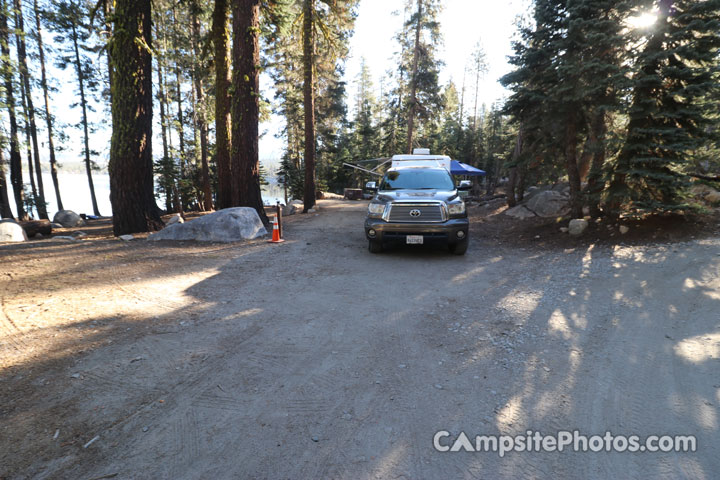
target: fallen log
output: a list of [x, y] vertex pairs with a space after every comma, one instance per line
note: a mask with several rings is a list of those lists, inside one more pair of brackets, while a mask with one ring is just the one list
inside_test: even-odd
[[28, 221], [18, 222], [25, 231], [28, 237], [31, 238], [35, 236], [39, 233], [45, 236], [50, 236], [52, 233], [52, 228], [51, 224], [49, 220], [44, 219], [42, 220]]

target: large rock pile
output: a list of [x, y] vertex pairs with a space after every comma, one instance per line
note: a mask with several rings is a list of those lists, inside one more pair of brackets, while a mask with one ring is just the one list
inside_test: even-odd
[[214, 242], [232, 242], [256, 238], [268, 234], [255, 209], [247, 207], [236, 207], [221, 210], [183, 223], [175, 223], [167, 226], [162, 230], [148, 236], [148, 240], [190, 240]]

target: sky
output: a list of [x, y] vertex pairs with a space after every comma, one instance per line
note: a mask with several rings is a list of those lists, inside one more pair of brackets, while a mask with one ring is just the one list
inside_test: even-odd
[[[446, 84], [451, 78], [460, 89], [464, 70], [475, 45], [480, 40], [486, 53], [489, 70], [479, 87], [479, 103], [489, 105], [502, 98], [505, 92], [497, 80], [508, 71], [507, 57], [511, 52], [511, 38], [515, 31], [514, 22], [516, 17], [529, 9], [530, 0], [443, 0], [444, 8], [440, 16], [441, 30], [445, 42], [437, 48], [437, 57], [445, 62], [441, 75], [441, 84]], [[364, 58], [372, 74], [378, 97], [382, 78], [387, 71], [396, 68], [393, 56], [398, 47], [394, 37], [402, 26], [404, 0], [360, 0], [354, 31], [350, 41], [350, 55], [345, 64], [345, 76], [350, 119], [354, 113], [352, 109], [361, 59]], [[70, 108], [77, 100], [75, 75], [73, 69], [59, 70], [52, 65], [53, 53], [47, 52], [49, 76], [60, 91], [51, 94], [51, 106], [59, 123], [76, 124], [80, 121], [80, 108]], [[265, 132], [260, 141], [260, 160], [272, 169], [282, 154], [283, 139], [276, 137], [283, 121], [275, 115], [270, 122], [262, 123], [260, 131]], [[98, 128], [91, 136], [91, 148], [101, 152], [96, 162], [106, 166], [109, 148], [109, 109], [94, 101], [95, 112], [90, 112], [91, 120]], [[65, 151], [58, 152], [59, 162], [82, 162], [82, 135], [79, 129], [67, 128], [68, 139]], [[154, 115], [155, 123], [154, 148], [156, 157], [163, 145], [160, 140], [159, 113], [157, 108]], [[42, 161], [47, 163], [46, 138], [43, 122], [39, 122]], [[263, 75], [261, 80], [264, 96], [269, 99], [273, 98], [269, 77]], [[44, 38], [49, 51], [54, 46], [52, 35], [45, 29]], [[36, 105], [41, 106], [41, 92], [37, 88], [33, 92]], [[105, 69], [104, 54], [96, 59], [98, 68]], [[473, 85], [468, 77], [467, 86]]]
[[[440, 17], [441, 29], [444, 39], [443, 45], [438, 48], [437, 57], [445, 62], [445, 66], [441, 71], [441, 82], [444, 86], [451, 78], [459, 90], [462, 86], [464, 69], [477, 42], [481, 42], [486, 53], [489, 70], [479, 87], [479, 104], [490, 104], [502, 98], [506, 92], [498, 82], [499, 78], [509, 71], [507, 56], [511, 54], [511, 40], [515, 31], [514, 21], [517, 16], [526, 13], [529, 8], [530, 0], [443, 0], [444, 8]], [[352, 106], [362, 57], [364, 58], [373, 76], [374, 85], [378, 96], [382, 77], [388, 70], [396, 68], [393, 55], [399, 47], [393, 37], [402, 28], [404, 0], [361, 0], [355, 25], [355, 30], [350, 42], [350, 56], [346, 63], [345, 77], [348, 87], [347, 103], [350, 109], [349, 116], [353, 115]], [[267, 132], [260, 141], [260, 159], [277, 159], [282, 155], [283, 141], [275, 136], [281, 123], [277, 117], [260, 128]], [[468, 77], [467, 85], [474, 83]]]

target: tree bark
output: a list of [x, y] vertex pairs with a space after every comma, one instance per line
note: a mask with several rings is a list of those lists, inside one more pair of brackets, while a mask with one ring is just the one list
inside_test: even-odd
[[158, 101], [160, 108], [160, 115], [161, 135], [163, 146], [162, 173], [164, 186], [166, 213], [173, 211], [172, 202], [172, 196], [174, 181], [172, 173], [168, 171], [168, 166], [171, 161], [169, 152], [167, 128], [167, 119], [166, 110], [167, 98], [165, 93], [162, 63], [158, 56], [157, 63], [158, 93]]
[[305, 171], [304, 200], [303, 214], [315, 206], [316, 200], [315, 170], [316, 150], [315, 127], [314, 69], [315, 41], [313, 27], [314, 8], [314, 0], [304, 0], [303, 5], [303, 74], [304, 118], [305, 142], [304, 149]]
[[231, 140], [230, 135], [231, 127], [230, 100], [229, 93], [231, 80], [230, 71], [231, 67], [229, 46], [230, 38], [230, 33], [228, 17], [228, 0], [216, 0], [213, 13], [211, 37], [213, 41], [216, 79], [215, 108], [216, 163], [218, 180], [217, 209], [227, 208], [232, 205], [232, 180], [230, 156], [231, 148]]
[[[180, 53], [176, 45], [175, 54], [175, 62], [174, 66], [176, 81], [177, 122], [177, 129], [179, 145], [179, 188], [180, 192], [181, 212], [187, 209], [189, 201], [183, 184], [187, 174], [186, 163], [185, 139], [184, 126], [184, 116], [182, 106], [182, 78], [178, 61]], [[175, 6], [172, 9], [173, 26], [174, 30], [178, 28]]]
[[[45, 201], [45, 193], [43, 184], [41, 163], [40, 159], [35, 116], [35, 110], [32, 98], [32, 92], [27, 61], [26, 46], [24, 26], [24, 19], [20, 0], [15, 0], [16, 43], [18, 56], [19, 67], [27, 110], [27, 120], [29, 123], [29, 133], [31, 138], [32, 144], [35, 172], [37, 175], [37, 192], [33, 191], [36, 209], [40, 218], [47, 220], [48, 216]], [[31, 184], [34, 186], [32, 168], [28, 168], [31, 179]]]
[[571, 216], [574, 218], [583, 218], [581, 191], [581, 184], [577, 161], [577, 114], [574, 110], [567, 114], [565, 129], [565, 155], [566, 171], [568, 176], [570, 191], [570, 198]]
[[417, 112], [417, 79], [419, 58], [420, 38], [422, 22], [422, 0], [417, 0], [417, 20], [415, 28], [415, 40], [413, 56], [413, 67], [410, 85], [411, 90], [410, 95], [410, 101], [408, 119], [407, 146], [407, 153], [412, 155], [413, 147], [414, 123]]
[[86, 172], [87, 176], [94, 216], [100, 216], [92, 176], [92, 163], [90, 158], [89, 135], [89, 129], [87, 113], [87, 103], [85, 93], [85, 80], [80, 59], [77, 28], [73, 20], [71, 32], [74, 50], [76, 72], [78, 81], [80, 96], [80, 100], [82, 115], [82, 121], [84, 136], [84, 151]]
[[587, 195], [591, 217], [599, 217], [602, 213], [600, 207], [601, 196], [604, 186], [602, 178], [602, 172], [606, 159], [605, 137], [607, 130], [606, 114], [602, 112], [596, 112], [590, 126], [590, 140], [592, 159], [588, 175]]
[[151, 0], [115, 0], [115, 27], [110, 47], [113, 67], [113, 84], [112, 105], [113, 128], [109, 165], [114, 234], [118, 235], [159, 229], [163, 225], [153, 194], [152, 127], [152, 103], [151, 12]]
[[13, 219], [14, 217], [11, 209], [8, 192], [8, 186], [6, 178], [5, 161], [3, 154], [4, 140], [0, 131], [0, 218], [8, 218]]
[[40, 11], [38, 10], [37, 0], [34, 0], [33, 4], [35, 17], [38, 48], [39, 57], [41, 69], [41, 85], [43, 90], [46, 115], [46, 127], [48, 135], [49, 158], [51, 175], [53, 182], [58, 210], [64, 209], [60, 193], [53, 133], [53, 120], [49, 105], [48, 87], [45, 63], [44, 47], [42, 38], [41, 29]]
[[260, 65], [259, 42], [259, 34], [260, 0], [233, 0], [233, 92], [231, 113], [232, 117], [232, 145], [233, 205], [255, 208], [262, 221], [267, 225], [269, 221], [265, 213], [262, 200], [259, 172], [259, 148], [258, 144], [259, 118], [259, 69]]
[[4, 0], [0, 0], [0, 49], [2, 53], [3, 72], [6, 94], [6, 100], [10, 125], [10, 178], [13, 189], [14, 196], [18, 217], [20, 221], [28, 220], [28, 216], [25, 210], [22, 172], [21, 155], [19, 150], [18, 129], [15, 108], [15, 104], [12, 66], [10, 65], [9, 32], [7, 18], [7, 5]]
[[205, 104], [204, 84], [203, 80], [204, 72], [204, 68], [202, 60], [203, 56], [200, 47], [200, 22], [198, 16], [200, 9], [197, 0], [194, 0], [190, 6], [193, 50], [195, 57], [193, 81], [194, 80], [196, 96], [196, 111], [197, 127], [199, 131], [200, 146], [201, 174], [201, 186], [203, 194], [203, 206], [205, 211], [213, 210], [212, 191], [209, 173], [208, 152], [208, 128]]
[[[21, 97], [21, 103], [23, 115], [25, 138], [25, 143], [27, 159], [28, 175], [30, 180], [31, 190], [33, 198], [33, 202], [39, 198], [36, 185], [33, 161], [33, 155], [28, 112], [27, 105], [25, 87], [22, 81], [20, 85]], [[16, 45], [17, 43], [17, 35], [16, 33]], [[32, 211], [28, 212], [31, 216]]]

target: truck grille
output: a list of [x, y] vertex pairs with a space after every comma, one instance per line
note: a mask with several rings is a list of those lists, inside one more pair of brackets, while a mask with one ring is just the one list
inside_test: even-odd
[[445, 221], [444, 211], [441, 204], [403, 204], [393, 203], [390, 207], [387, 221], [392, 222], [417, 223], [437, 223]]

